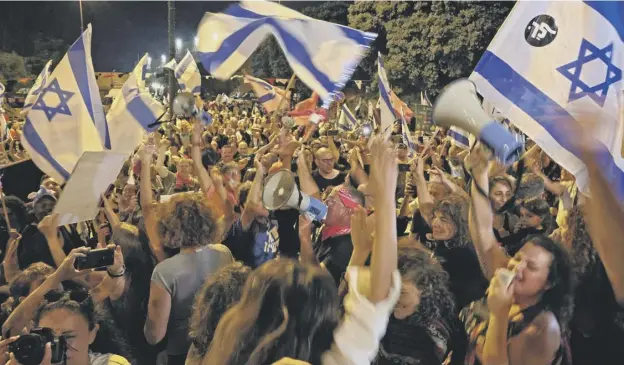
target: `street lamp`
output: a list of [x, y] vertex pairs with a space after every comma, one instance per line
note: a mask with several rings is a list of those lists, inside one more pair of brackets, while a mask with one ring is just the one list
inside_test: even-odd
[[161, 63], [163, 67], [166, 63], [166, 56], [167, 55], [163, 54], [161, 56]]
[[151, 65], [152, 59], [150, 56], [148, 56], [146, 62], [147, 60], [147, 69], [151, 69]]
[[195, 49], [197, 49], [199, 41], [199, 39], [196, 35], [194, 38], [194, 45]]
[[182, 39], [180, 38], [176, 38], [175, 43], [176, 53], [177, 53], [181, 52], [182, 46]]

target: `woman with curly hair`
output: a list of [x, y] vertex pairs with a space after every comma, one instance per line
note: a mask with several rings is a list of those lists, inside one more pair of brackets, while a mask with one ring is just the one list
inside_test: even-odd
[[213, 275], [204, 285], [197, 295], [193, 309], [193, 313], [190, 322], [190, 337], [192, 344], [186, 361], [186, 365], [200, 364], [202, 359], [205, 355], [211, 342], [220, 319], [227, 310], [240, 300], [243, 287], [252, 269], [239, 262], [237, 262], [222, 268]]
[[170, 365], [184, 364], [190, 345], [188, 338], [188, 320], [191, 315], [194, 298], [206, 279], [215, 273], [220, 268], [232, 262], [233, 258], [228, 248], [220, 244], [211, 244], [221, 239], [221, 223], [207, 203], [205, 195], [201, 193], [181, 193], [158, 207], [158, 235], [163, 245], [170, 248], [180, 248], [180, 253], [159, 263], [155, 268], [152, 275], [149, 298], [147, 319], [145, 324], [144, 333], [148, 343], [155, 345], [168, 336], [167, 351]]
[[521, 242], [520, 249], [513, 257], [509, 257], [497, 241], [492, 229], [493, 213], [488, 196], [488, 174], [489, 164], [486, 152], [478, 148], [467, 157], [467, 162], [472, 168], [473, 177], [472, 188], [472, 210], [470, 231], [486, 277], [491, 280], [486, 299], [475, 302], [461, 312], [460, 316], [464, 323], [468, 337], [467, 357], [464, 364], [556, 365], [565, 363], [569, 358], [566, 348], [565, 332], [572, 313], [574, 276], [570, 258], [565, 248], [543, 235], [530, 235]]
[[390, 318], [386, 333], [380, 344], [379, 353], [374, 365], [400, 364], [441, 365], [452, 348], [453, 324], [455, 320], [453, 297], [449, 289], [448, 275], [439, 263], [432, 256], [430, 251], [420, 247], [405, 247], [398, 250], [398, 268], [402, 278], [402, 284], [401, 295]]
[[562, 235], [564, 245], [571, 251], [573, 269], [579, 279], [575, 291], [575, 303], [574, 314], [570, 323], [572, 356], [575, 365], [607, 364], [616, 359], [624, 359], [624, 310], [617, 302], [613, 289], [601, 260], [593, 245], [584, 217], [583, 209], [578, 206], [569, 211], [567, 217], [567, 228]]

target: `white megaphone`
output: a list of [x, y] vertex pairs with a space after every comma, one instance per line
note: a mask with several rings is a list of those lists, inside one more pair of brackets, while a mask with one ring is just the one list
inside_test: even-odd
[[195, 98], [193, 94], [187, 92], [183, 92], [176, 95], [173, 102], [172, 108], [175, 116], [188, 118], [197, 114], [197, 109], [195, 105]]
[[269, 210], [289, 209], [291, 208], [298, 209], [301, 213], [306, 214], [312, 220], [323, 221], [327, 214], [327, 206], [317, 199], [313, 198], [299, 190], [295, 181], [294, 175], [288, 169], [281, 169], [268, 177], [265, 182], [262, 197], [262, 201], [265, 208]]
[[511, 164], [519, 159], [524, 146], [520, 138], [510, 132], [502, 125], [494, 120], [483, 110], [477, 96], [475, 84], [467, 79], [459, 79], [446, 86], [436, 100], [433, 111], [433, 119], [436, 124], [447, 127], [456, 126], [472, 134], [493, 151], [495, 158], [505, 164]]

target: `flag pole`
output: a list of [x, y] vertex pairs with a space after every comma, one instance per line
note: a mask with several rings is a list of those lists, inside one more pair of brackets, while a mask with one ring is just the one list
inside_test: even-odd
[[79, 0], [80, 18], [81, 35], [83, 32], [84, 34], [84, 28], [83, 13], [83, 9], [82, 0]]
[[[285, 93], [285, 97], [281, 99], [280, 103], [278, 106], [277, 111], [280, 111], [284, 105], [283, 105], [287, 99], [290, 100], [288, 97], [288, 91], [294, 86], [295, 78], [296, 80], [296, 75], [293, 71], [293, 73], [286, 87]], [[291, 96], [292, 98], [292, 94], [291, 92]]]

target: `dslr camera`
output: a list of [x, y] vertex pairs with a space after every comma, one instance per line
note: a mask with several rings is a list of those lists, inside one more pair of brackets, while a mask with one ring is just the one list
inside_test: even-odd
[[23, 365], [39, 365], [44, 357], [46, 344], [51, 342], [52, 363], [64, 363], [67, 348], [65, 338], [55, 336], [51, 328], [36, 328], [31, 330], [29, 334], [21, 335], [18, 340], [9, 345], [9, 352], [12, 352], [19, 363]]

